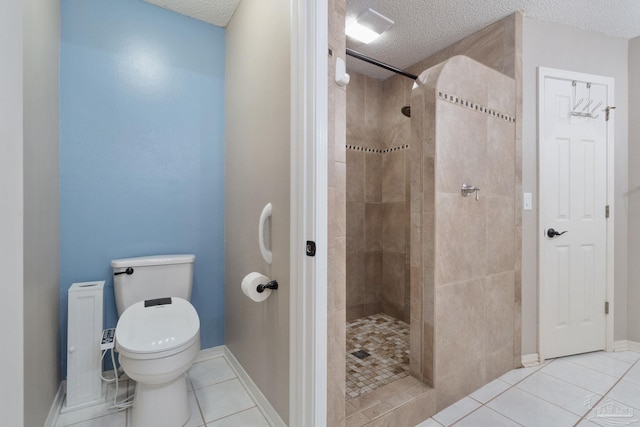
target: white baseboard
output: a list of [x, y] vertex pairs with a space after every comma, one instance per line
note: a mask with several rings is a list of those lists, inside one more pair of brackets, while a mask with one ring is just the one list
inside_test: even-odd
[[[258, 408], [273, 427], [286, 427], [286, 425], [279, 415], [272, 406], [231, 352], [224, 344], [220, 346], [214, 347], [201, 350], [195, 359], [194, 363], [203, 361], [217, 357], [224, 357], [235, 372], [249, 394], [256, 403]], [[66, 394], [66, 381], [63, 380], [60, 384], [47, 418], [43, 427], [55, 427], [59, 415], [63, 410], [64, 401]]]
[[613, 342], [613, 352], [628, 351], [639, 352], [640, 354], [640, 343], [632, 341], [626, 340], [622, 340], [618, 341]]
[[250, 377], [229, 349], [225, 346], [220, 346], [224, 348], [224, 356], [235, 371], [242, 384], [244, 385], [247, 391], [256, 403], [258, 407], [270, 424], [275, 427], [286, 427], [286, 425], [280, 416]]
[[535, 353], [531, 354], [521, 355], [521, 362], [524, 368], [525, 367], [533, 367], [537, 366], [541, 364], [540, 358], [538, 353]]
[[201, 350], [200, 351], [195, 360], [194, 363], [196, 363], [216, 357], [222, 356], [226, 354], [229, 350], [223, 345], [219, 346], [208, 348]]
[[58, 417], [61, 411], [64, 400], [66, 393], [66, 381], [62, 381], [59, 386], [59, 387], [55, 396], [46, 420], [43, 427], [53, 427], [57, 424]]

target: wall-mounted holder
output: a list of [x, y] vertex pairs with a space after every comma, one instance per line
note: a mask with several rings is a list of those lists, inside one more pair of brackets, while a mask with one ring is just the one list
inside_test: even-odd
[[263, 209], [260, 215], [259, 224], [258, 236], [259, 244], [260, 251], [263, 258], [268, 264], [272, 264], [272, 254], [271, 250], [267, 249], [265, 244], [264, 233], [265, 224], [268, 218], [270, 218], [272, 214], [272, 204], [268, 203]]
[[465, 184], [467, 183], [463, 183], [461, 187], [461, 193], [463, 197], [467, 197], [470, 193], [475, 193], [475, 200], [478, 201], [479, 199], [479, 193], [480, 189], [481, 188], [470, 185]]
[[272, 280], [266, 284], [259, 284], [256, 289], [258, 293], [263, 293], [266, 289], [277, 290], [278, 288], [278, 283], [276, 280]]

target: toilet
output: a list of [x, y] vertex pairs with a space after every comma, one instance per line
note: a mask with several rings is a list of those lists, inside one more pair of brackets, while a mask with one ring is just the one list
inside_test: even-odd
[[114, 276], [114, 291], [118, 316], [115, 337], [115, 347], [119, 355], [120, 364], [126, 374], [137, 383], [131, 418], [133, 427], [170, 427], [183, 426], [190, 418], [190, 407], [188, 402], [186, 372], [192, 365], [200, 349], [200, 324], [198, 314], [190, 302], [195, 255], [164, 255], [112, 260], [111, 265]]

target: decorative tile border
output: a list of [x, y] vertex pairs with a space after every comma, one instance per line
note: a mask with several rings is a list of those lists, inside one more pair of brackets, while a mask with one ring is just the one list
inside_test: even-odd
[[349, 150], [365, 152], [370, 153], [376, 153], [383, 154], [411, 148], [409, 144], [402, 145], [402, 146], [385, 149], [376, 149], [347, 144], [346, 147]]
[[439, 98], [452, 103], [480, 112], [487, 114], [487, 115], [513, 123], [515, 122], [515, 118], [508, 115], [473, 102], [447, 93], [442, 92], [438, 92]]

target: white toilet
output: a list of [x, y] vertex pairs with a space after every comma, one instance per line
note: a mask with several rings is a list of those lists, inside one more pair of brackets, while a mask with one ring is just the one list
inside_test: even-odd
[[137, 382], [136, 392], [132, 412], [133, 427], [172, 427], [183, 426], [191, 416], [187, 395], [186, 372], [191, 366], [200, 349], [200, 324], [198, 314], [189, 301], [191, 296], [194, 255], [167, 255], [122, 259], [110, 261], [114, 276], [114, 291], [119, 319], [116, 327], [115, 340], [121, 366], [129, 377]]

